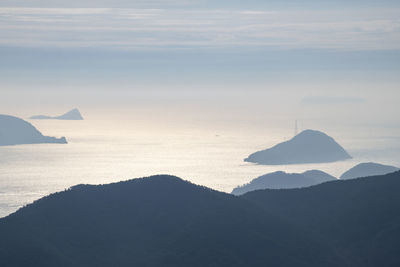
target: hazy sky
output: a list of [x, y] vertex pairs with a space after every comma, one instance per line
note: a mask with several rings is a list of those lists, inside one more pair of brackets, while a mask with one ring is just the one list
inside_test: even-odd
[[274, 108], [280, 107], [276, 101], [316, 108], [322, 104], [335, 108], [358, 105], [368, 113], [379, 111], [380, 116], [390, 116], [395, 122], [400, 115], [396, 106], [396, 99], [400, 99], [399, 79], [400, 63], [400, 1], [346, 1], [342, 0], [330, 1], [219, 1], [197, 0], [112, 1], [2, 0], [0, 4], [0, 111], [5, 112], [10, 106], [27, 105], [40, 105], [54, 103], [70, 106], [90, 104], [136, 102], [151, 99], [166, 99], [175, 102], [197, 99], [226, 104], [230, 101], [237, 102], [274, 104]]

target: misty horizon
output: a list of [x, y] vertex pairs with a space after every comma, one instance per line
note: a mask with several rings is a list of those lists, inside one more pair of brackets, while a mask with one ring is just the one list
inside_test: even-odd
[[14, 267], [129, 266], [312, 266], [351, 267], [400, 266], [399, 228], [400, 194], [400, 2], [393, 0], [273, 1], [205, 0], [36, 0], [1, 0], [0, 6], [0, 266]]

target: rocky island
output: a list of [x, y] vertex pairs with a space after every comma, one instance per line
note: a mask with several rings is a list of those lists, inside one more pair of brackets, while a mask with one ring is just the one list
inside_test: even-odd
[[52, 116], [42, 115], [38, 115], [30, 117], [30, 119], [46, 119], [65, 120], [83, 120], [83, 118], [79, 110], [75, 108], [76, 109], [71, 110], [68, 112], [62, 115], [53, 117]]
[[250, 162], [267, 165], [305, 164], [308, 163], [325, 163], [339, 161], [349, 159], [352, 157], [331, 137], [322, 132], [313, 130], [305, 130], [288, 141], [278, 144], [271, 148], [251, 154], [250, 156], [245, 159], [246, 162]]

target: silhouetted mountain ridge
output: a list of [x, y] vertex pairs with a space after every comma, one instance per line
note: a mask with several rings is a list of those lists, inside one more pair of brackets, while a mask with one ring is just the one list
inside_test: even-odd
[[339, 254], [343, 255], [351, 266], [400, 266], [400, 248], [397, 244], [400, 240], [400, 218], [399, 214], [400, 208], [400, 171], [380, 176], [372, 176], [358, 179], [333, 181], [310, 187], [301, 189], [275, 190], [260, 190], [247, 193], [241, 197], [261, 206], [266, 212], [278, 216], [284, 220], [304, 227], [314, 232], [315, 236], [337, 248]]
[[49, 195], [0, 220], [0, 266], [209, 266], [376, 266], [400, 266], [400, 248], [397, 244], [400, 239], [400, 171], [388, 175], [341, 181], [333, 181], [302, 189], [258, 190], [238, 197], [192, 184], [174, 176], [162, 175], [104, 185], [79, 185], [65, 191]]
[[[285, 266], [304, 266], [304, 262], [313, 262], [326, 266], [331, 266], [332, 252], [324, 246], [293, 226], [266, 214], [256, 206], [234, 196], [191, 184], [176, 177], [163, 175], [106, 185], [79, 185], [63, 192], [56, 193], [41, 199], [0, 220], [0, 266], [20, 266], [22, 262], [34, 262], [36, 266], [250, 266], [264, 266], [265, 264]], [[318, 255], [312, 255], [317, 251]]]

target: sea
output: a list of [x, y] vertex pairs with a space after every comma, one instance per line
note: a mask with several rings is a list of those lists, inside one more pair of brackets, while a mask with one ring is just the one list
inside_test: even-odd
[[314, 130], [322, 130], [334, 138], [352, 155], [353, 159], [334, 163], [268, 166], [249, 163], [242, 161], [251, 153], [268, 148], [280, 142], [288, 140], [294, 136], [294, 121], [289, 118], [278, 118], [255, 121], [228, 119], [213, 120], [211, 115], [209, 120], [202, 117], [178, 119], [171, 120], [168, 114], [161, 112], [150, 114], [146, 112], [107, 113], [103, 114], [94, 111], [84, 113], [85, 121], [35, 120], [27, 120], [45, 135], [67, 138], [69, 144], [43, 144], [8, 146], [0, 147], [0, 217], [6, 216], [42, 197], [78, 184], [103, 184], [159, 174], [175, 175], [190, 182], [228, 193], [237, 186], [245, 184], [257, 177], [274, 171], [299, 172], [314, 169], [321, 170], [338, 177], [348, 169], [361, 162], [375, 162], [400, 166], [400, 129], [395, 127], [336, 125], [319, 129], [317, 125], [312, 125]]

